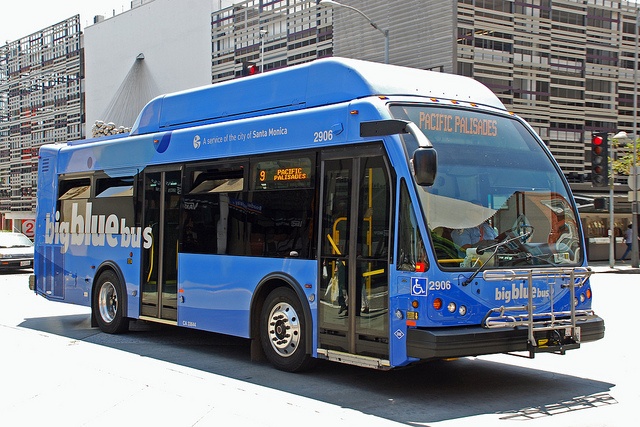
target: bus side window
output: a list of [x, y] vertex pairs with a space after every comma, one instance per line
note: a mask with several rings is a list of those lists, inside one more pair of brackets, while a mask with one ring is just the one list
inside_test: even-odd
[[59, 187], [58, 210], [60, 213], [60, 218], [59, 222], [66, 222], [71, 223], [72, 209], [74, 204], [78, 204], [77, 211], [80, 212], [86, 212], [86, 204], [90, 197], [91, 185], [91, 179], [87, 177], [88, 178], [78, 178], [63, 180], [59, 181]]
[[135, 178], [131, 176], [113, 177], [95, 178], [95, 196], [92, 200], [94, 212], [105, 214], [114, 214], [121, 220], [125, 220], [128, 227], [134, 226], [134, 203], [133, 198]]
[[[194, 171], [191, 175], [192, 181], [190, 190], [182, 199], [181, 236], [181, 251], [189, 253], [220, 254], [244, 254], [238, 251], [242, 245], [244, 232], [238, 225], [238, 215], [243, 216], [241, 211], [243, 206], [240, 202], [243, 194], [244, 184], [243, 170], [240, 168], [236, 170], [227, 170], [223, 171], [215, 170]], [[235, 244], [231, 235], [236, 236], [239, 244]]]
[[261, 191], [253, 193], [252, 202], [261, 209], [249, 216], [252, 234], [251, 238], [252, 246], [252, 255], [275, 257], [298, 257], [306, 259], [310, 257], [310, 229], [312, 222], [314, 193], [313, 189], [293, 189], [289, 190]]
[[251, 162], [251, 180], [250, 197], [252, 209], [247, 213], [247, 222], [250, 229], [251, 255], [270, 257], [291, 257], [309, 259], [312, 255], [311, 246], [315, 200], [315, 158], [309, 154], [300, 156], [290, 156], [264, 157]]
[[397, 269], [403, 271], [416, 271], [416, 264], [423, 263], [425, 271], [428, 267], [428, 261], [426, 255], [424, 243], [418, 227], [413, 205], [411, 201], [404, 179], [401, 184], [400, 199], [400, 209], [397, 263]]

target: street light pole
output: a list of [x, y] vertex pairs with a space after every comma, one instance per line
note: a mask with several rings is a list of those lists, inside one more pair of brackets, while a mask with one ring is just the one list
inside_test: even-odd
[[264, 73], [264, 40], [267, 33], [267, 30], [263, 29], [259, 30], [259, 36], [261, 43], [261, 53], [260, 58], [261, 60], [260, 73]]
[[318, 4], [318, 6], [343, 7], [351, 10], [356, 12], [365, 18], [373, 28], [381, 32], [385, 39], [384, 61], [385, 65], [389, 63], [389, 29], [384, 30], [382, 29], [364, 13], [358, 9], [352, 6], [347, 5], [331, 0], [321, 0]]

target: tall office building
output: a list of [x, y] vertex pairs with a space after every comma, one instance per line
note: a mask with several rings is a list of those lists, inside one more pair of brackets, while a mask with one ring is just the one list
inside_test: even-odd
[[34, 212], [35, 201], [38, 149], [42, 144], [83, 138], [83, 116], [84, 110], [81, 83], [83, 70], [82, 65], [83, 50], [79, 14], [68, 19], [16, 40], [0, 46], [0, 212], [7, 214], [14, 212]]
[[214, 83], [235, 78], [251, 72], [268, 71], [305, 62], [332, 55], [332, 37], [330, 16], [319, 17], [315, 0], [246, 0], [212, 13], [212, 79]]

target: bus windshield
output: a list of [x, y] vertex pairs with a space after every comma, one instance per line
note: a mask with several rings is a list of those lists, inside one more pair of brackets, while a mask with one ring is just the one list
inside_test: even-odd
[[[437, 261], [442, 267], [467, 269], [540, 265], [575, 265], [581, 262], [582, 254], [576, 213], [566, 186], [561, 178], [553, 160], [542, 147], [531, 132], [519, 121], [514, 118], [459, 108], [410, 104], [391, 106], [391, 112], [396, 118], [410, 120], [418, 126], [432, 143], [438, 153], [438, 171], [435, 183], [430, 187], [416, 186]], [[418, 146], [411, 136], [404, 139], [409, 158]]]

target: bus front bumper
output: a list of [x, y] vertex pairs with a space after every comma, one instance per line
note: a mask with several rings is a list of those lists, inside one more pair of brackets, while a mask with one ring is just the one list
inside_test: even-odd
[[[529, 344], [527, 327], [489, 329], [478, 326], [471, 327], [458, 327], [419, 329], [408, 329], [407, 334], [407, 356], [425, 360], [461, 357], [537, 350]], [[605, 329], [604, 320], [597, 316], [588, 320], [579, 322], [575, 325], [580, 327], [580, 343], [599, 340], [603, 338]], [[564, 353], [564, 349], [579, 348], [579, 342], [571, 345], [560, 346], [560, 352]], [[536, 332], [536, 338], [542, 335]], [[543, 346], [539, 351], [545, 351]]]

